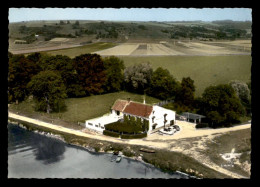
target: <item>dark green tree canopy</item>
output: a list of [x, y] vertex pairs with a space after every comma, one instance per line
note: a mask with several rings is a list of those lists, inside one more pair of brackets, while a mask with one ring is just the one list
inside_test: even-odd
[[193, 104], [194, 104], [195, 94], [195, 89], [194, 80], [193, 80], [189, 77], [185, 77], [187, 78], [183, 78], [181, 84], [180, 88], [179, 88], [176, 100], [176, 102], [186, 106], [192, 108]]
[[36, 63], [40, 63], [39, 62], [41, 59], [42, 55], [40, 53], [36, 52], [31, 54], [30, 53], [27, 57], [27, 59], [28, 59]]
[[46, 55], [41, 58], [40, 63], [41, 66], [43, 70], [47, 70], [56, 71], [56, 73], [60, 74], [67, 91], [67, 95], [70, 97], [77, 97], [84, 96], [85, 92], [82, 85], [80, 85], [76, 70], [73, 65], [73, 61], [70, 57], [61, 55], [52, 56], [48, 56]]
[[152, 96], [163, 100], [170, 99], [174, 99], [176, 95], [176, 93], [178, 86], [179, 86], [177, 81], [175, 79], [170, 73], [167, 69], [164, 69], [160, 67], [153, 72], [151, 79], [151, 85], [148, 89], [147, 93]]
[[245, 114], [245, 113], [244, 109], [239, 100], [239, 99], [236, 94], [234, 89], [229, 85], [225, 84], [221, 84], [223, 85], [211, 86], [206, 88], [202, 96], [201, 101], [202, 106], [201, 107], [200, 106], [201, 110], [200, 112], [208, 117], [210, 121], [213, 126], [226, 125], [230, 125], [230, 124], [239, 122], [239, 117]]
[[124, 80], [123, 70], [125, 69], [124, 62], [117, 57], [113, 56], [110, 57], [106, 57], [104, 60], [104, 64], [106, 77], [106, 80], [104, 84], [104, 90], [107, 92], [112, 92], [121, 90], [122, 84]]
[[84, 54], [79, 56], [78, 56], [73, 59], [73, 64], [80, 82], [84, 89], [87, 95], [95, 94], [99, 94], [103, 92], [103, 84], [104, 84], [106, 80], [105, 69], [103, 61], [100, 55], [96, 54]]
[[27, 84], [28, 89], [34, 97], [34, 98], [36, 102], [36, 110], [47, 111], [48, 114], [52, 111], [59, 111], [59, 109], [63, 109], [65, 106], [65, 101], [64, 101], [67, 96], [66, 94], [66, 90], [62, 80], [61, 76], [54, 71], [46, 70], [48, 71], [42, 71], [33, 77], [31, 81]]
[[28, 94], [28, 90], [27, 92], [26, 86], [33, 76], [38, 73], [40, 69], [38, 65], [32, 61], [28, 59], [23, 55], [12, 55], [12, 56], [9, 60], [8, 84], [8, 90], [9, 102], [12, 102], [16, 100], [18, 101], [22, 101]]

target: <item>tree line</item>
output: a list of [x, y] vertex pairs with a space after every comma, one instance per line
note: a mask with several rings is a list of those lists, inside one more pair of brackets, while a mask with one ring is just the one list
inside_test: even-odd
[[121, 91], [122, 90], [135, 93], [148, 95], [163, 100], [174, 100], [174, 102], [168, 104], [164, 107], [174, 110], [178, 113], [185, 112], [195, 112], [207, 116], [207, 122], [212, 126], [225, 126], [239, 122], [240, 116], [250, 116], [251, 112], [251, 85], [238, 81], [233, 81], [227, 84], [212, 86], [207, 87], [201, 97], [195, 97], [195, 88], [194, 81], [189, 77], [184, 77], [180, 82], [166, 69], [159, 67], [154, 71], [149, 62], [133, 65], [126, 68], [123, 61], [117, 57], [113, 56], [103, 58], [97, 54], [83, 54], [71, 59], [70, 57], [61, 55], [51, 56], [39, 53], [34, 53], [27, 56], [21, 55], [14, 55], [8, 52], [9, 62], [8, 85], [8, 103], [16, 102], [17, 104], [32, 95], [35, 102], [35, 109], [39, 111], [54, 112], [62, 111], [66, 108], [65, 99], [70, 98], [83, 97]]

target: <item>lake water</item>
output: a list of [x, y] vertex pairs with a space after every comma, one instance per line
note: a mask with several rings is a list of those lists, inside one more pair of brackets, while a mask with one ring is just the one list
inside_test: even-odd
[[113, 178], [117, 179], [124, 178], [145, 178], [149, 179], [154, 178], [187, 178], [186, 176], [182, 176], [178, 174], [173, 174], [165, 173], [158, 169], [149, 165], [123, 157], [120, 163], [110, 162], [112, 154], [104, 153], [93, 153], [82, 148], [69, 145], [59, 140], [31, 132], [12, 124], [8, 124], [8, 178], [91, 178], [95, 179], [98, 178]]

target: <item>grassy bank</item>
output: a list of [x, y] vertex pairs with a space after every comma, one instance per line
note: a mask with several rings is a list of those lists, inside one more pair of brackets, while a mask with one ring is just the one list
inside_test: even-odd
[[132, 157], [136, 157], [142, 155], [143, 160], [148, 163], [150, 163], [163, 170], [164, 171], [173, 172], [178, 170], [184, 172], [188, 174], [202, 178], [231, 178], [227, 176], [209, 168], [203, 165], [194, 159], [180, 153], [173, 152], [164, 150], [155, 149], [156, 153], [151, 153], [139, 152], [140, 148], [146, 148], [143, 146], [138, 146], [125, 144], [113, 143], [106, 141], [95, 140], [85, 137], [81, 137], [74, 135], [46, 128], [33, 124], [10, 118], [10, 120], [18, 122], [25, 126], [28, 130], [33, 131], [37, 130], [54, 134], [62, 137], [66, 143], [81, 146], [87, 148], [91, 148], [97, 152], [107, 152], [117, 150], [122, 151], [125, 156]]
[[158, 56], [142, 57], [124, 56], [119, 57], [124, 61], [126, 67], [144, 62], [150, 62], [154, 70], [159, 67], [167, 68], [175, 78], [180, 81], [184, 77], [191, 77], [195, 81], [194, 83], [196, 87], [196, 97], [202, 94], [205, 88], [211, 85], [215, 85], [224, 83], [225, 84], [232, 80], [239, 80], [247, 82], [251, 79], [251, 55], [232, 55], [230, 56]]
[[[28, 99], [22, 102], [17, 105], [12, 103], [9, 107], [10, 110], [14, 112], [19, 112], [24, 115], [39, 119], [39, 117], [45, 117], [53, 119], [58, 119], [76, 124], [78, 121], [83, 122], [88, 119], [96, 118], [110, 112], [111, 107], [117, 99], [125, 99], [130, 98], [135, 101], [139, 102], [143, 102], [143, 95], [135, 94], [127, 92], [120, 92], [112, 93], [101, 95], [96, 95], [87, 97], [79, 98], [69, 98], [65, 100], [66, 107], [65, 111], [59, 111], [61, 112], [48, 114], [45, 112], [38, 112], [34, 110], [34, 102]], [[146, 96], [146, 103], [150, 104], [159, 102], [160, 100], [152, 97]]]
[[[248, 167], [248, 164], [251, 164], [251, 129], [244, 129], [246, 130], [242, 130], [225, 133], [224, 135], [219, 136], [215, 137], [212, 141], [208, 141], [206, 145], [207, 149], [206, 153], [207, 155], [211, 160], [212, 161], [218, 165], [227, 165], [225, 168], [226, 169], [244, 176], [250, 177], [250, 175], [245, 170], [246, 167]], [[233, 148], [235, 153], [241, 153], [241, 155], [237, 160], [237, 161], [233, 163], [233, 167], [228, 165], [231, 164], [230, 163], [221, 158], [220, 154], [229, 153], [232, 151]]]

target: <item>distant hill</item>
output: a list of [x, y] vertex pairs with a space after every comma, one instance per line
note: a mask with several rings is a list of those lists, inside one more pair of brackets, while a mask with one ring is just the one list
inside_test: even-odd
[[212, 23], [220, 25], [220, 26], [224, 26], [236, 29], [251, 29], [252, 23], [251, 21], [238, 21], [226, 20], [223, 20], [219, 21], [212, 21]]
[[[12, 23], [9, 24], [9, 37], [14, 40], [24, 40], [28, 43], [32, 43], [38, 40], [48, 41], [56, 37], [71, 38], [90, 38], [91, 40], [95, 39], [101, 41], [108, 40], [114, 42], [122, 42], [126, 41], [147, 39], [156, 40], [179, 39], [230, 39], [251, 38], [251, 27], [252, 23], [249, 21], [241, 22], [243, 21], [234, 21], [228, 20], [207, 22], [199, 21], [186, 21], [164, 22], [160, 22], [152, 21], [148, 22], [124, 21], [99, 21], [79, 20], [81, 21], [73, 20], [55, 20], [53, 21], [36, 21]], [[39, 35], [42, 37], [35, 38], [35, 35]]]

